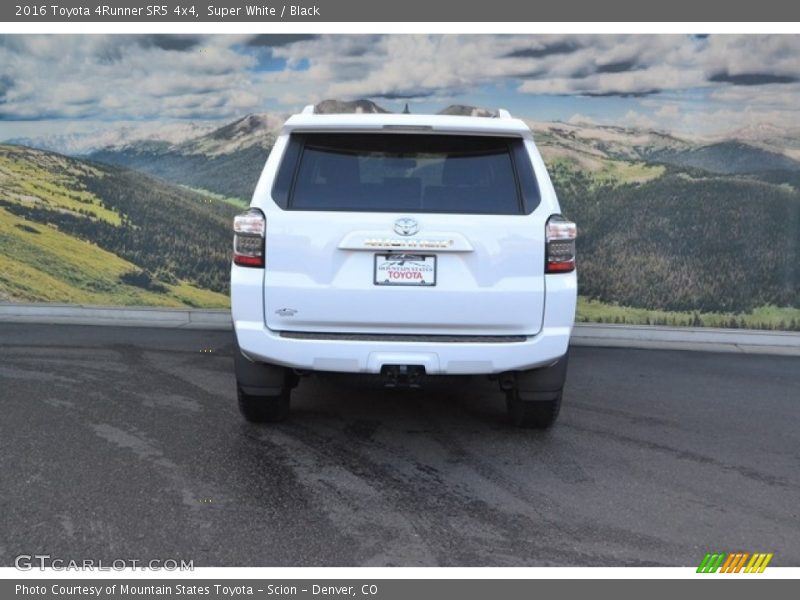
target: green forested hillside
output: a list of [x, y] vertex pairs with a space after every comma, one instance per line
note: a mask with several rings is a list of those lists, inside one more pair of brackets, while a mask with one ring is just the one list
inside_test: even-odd
[[237, 198], [249, 203], [258, 179], [270, 150], [257, 146], [251, 146], [232, 153], [209, 155], [182, 152], [166, 145], [150, 145], [114, 150], [101, 150], [92, 154], [91, 158], [101, 162], [137, 170], [174, 183], [207, 190], [225, 196]]
[[765, 305], [800, 307], [800, 192], [786, 185], [776, 185], [745, 177], [717, 176], [700, 172], [689, 173], [671, 169], [664, 176], [642, 183], [598, 185], [597, 181], [585, 173], [569, 171], [563, 167], [553, 173], [564, 213], [579, 223], [580, 292], [591, 299], [633, 307], [677, 311], [744, 313]]
[[725, 174], [748, 173], [777, 170], [800, 170], [800, 163], [782, 154], [757, 147], [737, 141], [726, 141], [677, 151], [672, 149], [655, 151], [648, 156], [650, 160], [691, 168], [697, 168], [712, 172]]
[[230, 241], [229, 222], [237, 208], [134, 172], [19, 146], [0, 146], [0, 300], [207, 306], [226, 306]]

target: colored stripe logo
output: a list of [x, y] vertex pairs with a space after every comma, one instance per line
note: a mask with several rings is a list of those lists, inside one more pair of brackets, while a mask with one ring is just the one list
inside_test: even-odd
[[736, 553], [707, 553], [704, 557], [697, 569], [696, 573], [763, 573], [773, 556], [773, 553], [754, 553], [738, 552]]

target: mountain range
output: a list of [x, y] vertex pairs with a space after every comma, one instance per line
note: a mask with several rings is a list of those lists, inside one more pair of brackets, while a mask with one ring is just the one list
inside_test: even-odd
[[[733, 131], [729, 137], [691, 138], [661, 131], [588, 124], [528, 121], [546, 161], [567, 161], [579, 169], [595, 173], [616, 168], [615, 163], [646, 163], [650, 165], [670, 165], [722, 174], [755, 174], [773, 172], [800, 172], [800, 130], [795, 134], [769, 126]], [[274, 142], [286, 115], [250, 114], [216, 129], [177, 143], [147, 139], [108, 146], [89, 153], [91, 159], [139, 170], [175, 183], [249, 201], [269, 150]], [[365, 100], [350, 102], [327, 100], [317, 105], [317, 112], [388, 112], [375, 103]], [[454, 104], [443, 110], [442, 114], [492, 116], [489, 110]]]
[[[722, 315], [709, 323], [741, 326], [800, 327], [800, 298], [800, 132], [766, 125], [750, 127], [712, 138], [691, 137], [662, 131], [581, 123], [529, 122], [549, 169], [565, 213], [579, 223], [580, 288], [585, 302], [652, 311], [674, 311], [657, 321], [699, 324], [698, 313]], [[0, 253], [9, 268], [20, 261], [17, 246], [61, 234], [75, 239], [88, 254], [100, 249], [126, 262], [112, 278], [110, 293], [126, 301], [217, 305], [226, 301], [230, 215], [248, 202], [285, 115], [251, 114], [216, 128], [200, 128], [186, 137], [133, 135], [81, 157], [67, 157], [17, 146], [0, 147], [0, 233]], [[330, 100], [316, 105], [319, 112], [384, 112], [380, 106], [368, 100], [345, 102]], [[10, 270], [0, 277], [0, 298], [35, 299], [37, 293], [8, 280]], [[769, 322], [739, 317], [767, 307], [787, 307]], [[490, 111], [456, 104], [441, 112], [448, 114], [492, 116]], [[86, 298], [86, 282], [79, 293], [64, 298]], [[195, 296], [177, 293], [192, 288]], [[213, 294], [200, 300], [198, 292]]]
[[228, 197], [249, 201], [259, 175], [275, 139], [279, 124], [272, 115], [250, 115], [199, 136], [176, 144], [162, 141], [142, 141], [103, 149], [90, 153], [89, 158], [97, 161], [141, 171], [170, 182], [193, 188], [205, 190]]
[[86, 156], [97, 150], [108, 147], [120, 148], [130, 144], [152, 142], [161, 142], [176, 144], [200, 136], [215, 129], [218, 125], [202, 122], [181, 122], [153, 123], [144, 122], [140, 123], [129, 123], [110, 128], [97, 129], [93, 128], [83, 131], [47, 134], [43, 136], [7, 138], [3, 143], [37, 148], [71, 156]]

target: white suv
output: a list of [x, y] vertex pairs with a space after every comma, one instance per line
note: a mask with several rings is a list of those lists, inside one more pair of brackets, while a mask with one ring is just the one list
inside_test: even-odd
[[290, 394], [300, 375], [310, 372], [371, 373], [390, 386], [417, 386], [430, 376], [483, 374], [497, 379], [506, 394], [509, 414], [515, 425], [546, 428], [556, 420], [560, 406], [576, 304], [575, 225], [562, 217], [554, 190], [529, 128], [502, 109], [496, 117], [390, 114], [315, 114], [313, 106], [287, 120], [266, 163], [249, 210], [235, 218], [231, 292], [236, 344], [235, 361], [239, 406], [246, 420], [277, 421], [288, 415]]

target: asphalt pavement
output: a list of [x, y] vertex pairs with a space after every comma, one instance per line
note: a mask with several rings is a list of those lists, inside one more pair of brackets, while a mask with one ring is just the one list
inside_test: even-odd
[[482, 378], [442, 380], [421, 391], [383, 390], [319, 378], [304, 378], [295, 392], [291, 420], [278, 425], [251, 425], [241, 420], [235, 404], [231, 332], [0, 323], [0, 566], [12, 566], [18, 554], [46, 554], [66, 560], [193, 559], [195, 566], [696, 566], [706, 552], [774, 552], [773, 565], [800, 566], [800, 358], [654, 350], [573, 347], [561, 419], [550, 432], [513, 429], [506, 421], [503, 398], [495, 384]]

